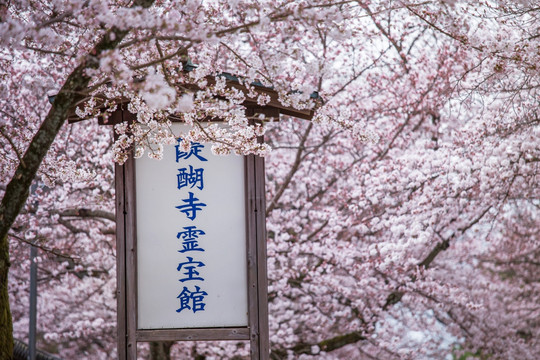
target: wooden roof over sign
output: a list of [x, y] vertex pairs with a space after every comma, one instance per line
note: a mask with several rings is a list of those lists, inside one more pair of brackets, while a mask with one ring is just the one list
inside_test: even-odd
[[[247, 95], [248, 91], [247, 87], [242, 83], [238, 77], [227, 73], [223, 73], [219, 75], [226, 79], [226, 85], [231, 88], [235, 88], [242, 91], [246, 94], [246, 99], [243, 104], [247, 108], [253, 109], [257, 113], [261, 113], [279, 119], [279, 114], [290, 116], [307, 120], [311, 120], [314, 114], [314, 110], [305, 109], [299, 110], [292, 107], [283, 105], [279, 100], [278, 92], [272, 88], [264, 86], [261, 82], [256, 82], [249, 84], [254, 88], [258, 95], [269, 95], [270, 101], [264, 106], [259, 105], [256, 98], [252, 98]], [[100, 124], [114, 124], [122, 122], [122, 115], [117, 111], [109, 116], [109, 120], [105, 123], [102, 118], [98, 117]], [[73, 123], [86, 120], [85, 118], [79, 118], [75, 113], [75, 109], [72, 109], [67, 119], [69, 123]], [[182, 84], [183, 87], [186, 87], [194, 91], [201, 90], [196, 84], [190, 85]], [[216, 82], [214, 77], [208, 76], [206, 79], [208, 84], [212, 86]], [[320, 100], [318, 93], [314, 92], [310, 96], [311, 99]], [[118, 104], [121, 105], [130, 102], [126, 99], [118, 99]]]

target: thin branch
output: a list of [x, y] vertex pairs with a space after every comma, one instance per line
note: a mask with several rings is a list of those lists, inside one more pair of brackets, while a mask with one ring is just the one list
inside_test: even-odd
[[312, 351], [320, 349], [320, 351], [329, 352], [350, 344], [356, 343], [356, 342], [367, 339], [363, 332], [358, 331], [336, 336], [319, 342], [315, 344], [304, 344], [302, 343], [295, 346], [291, 349], [296, 354], [306, 354], [315, 355], [319, 354], [319, 351]]
[[76, 56], [72, 54], [70, 55], [59, 51], [44, 49], [26, 45], [25, 47], [26, 49], [35, 51], [43, 53], [50, 54], [67, 57], [73, 58], [77, 57]]
[[127, 41], [123, 43], [116, 48], [121, 49], [140, 43], [154, 40], [167, 41], [178, 41], [197, 42], [197, 41], [192, 39], [181, 36], [158, 36], [150, 35], [150, 36], [139, 38], [133, 39], [129, 41]]
[[[437, 244], [424, 259], [417, 265], [427, 269], [439, 254], [443, 251], [449, 248], [450, 240], [457, 236], [457, 232], [451, 235], [449, 238], [445, 239], [438, 232], [434, 232], [441, 238], [442, 242]], [[396, 290], [389, 294], [383, 307], [383, 310], [387, 310], [388, 307], [400, 302], [405, 292], [400, 290]], [[486, 214], [491, 208], [489, 205], [485, 210], [480, 213], [475, 219], [466, 225], [458, 229], [458, 232], [461, 234], [466, 233], [465, 232], [480, 221]], [[414, 281], [417, 279], [413, 276], [410, 280]]]
[[23, 167], [25, 168], [26, 166], [17, 148], [10, 137], [3, 131], [3, 127], [4, 126], [0, 127], [0, 133], [9, 143], [13, 149], [18, 159], [22, 166]]
[[54, 249], [43, 246], [31, 241], [27, 240], [12, 233], [8, 233], [8, 237], [9, 236], [18, 241], [38, 248], [41, 250], [63, 258], [74, 260], [81, 260], [79, 259], [81, 258], [68, 255], [61, 253]]
[[187, 53], [187, 51], [192, 45], [192, 43], [189, 44], [179, 48], [178, 50], [168, 55], [161, 57], [160, 58], [146, 63], [131, 67], [132, 70], [139, 70], [143, 68], [157, 64], [163, 63], [165, 61], [173, 58], [177, 56], [181, 56]]
[[[172, 85], [172, 83], [170, 79], [170, 77], [164, 62], [161, 63], [161, 64], [164, 77], [165, 77], [165, 79], [169, 85]], [[155, 44], [159, 55], [162, 59], [164, 57], [162, 49], [158, 41], [156, 40]]]
[[309, 122], [308, 126], [305, 131], [302, 137], [296, 153], [295, 159], [290, 170], [281, 185], [272, 199], [269, 205], [266, 210], [266, 216], [268, 216], [274, 209], [276, 207], [279, 200], [288, 186], [292, 179], [294, 175], [298, 170], [302, 159], [302, 155], [304, 151], [304, 146], [311, 131], [313, 127], [313, 123]]
[[[233, 53], [233, 55], [237, 58], [249, 68], [253, 68], [252, 67], [248, 62], [247, 64], [246, 60], [242, 57], [233, 49], [225, 43], [224, 42], [220, 42], [220, 46], [221, 45], [226, 48]], [[271, 79], [266, 76], [259, 71], [257, 69], [257, 74], [264, 78], [268, 81], [271, 81]]]
[[443, 34], [455, 40], [464, 45], [467, 45], [479, 51], [482, 51], [482, 48], [469, 44], [467, 40], [463, 37], [459, 37], [450, 33], [446, 31], [418, 13], [418, 12], [413, 10], [411, 6], [407, 5], [404, 6], [404, 7], [431, 27]]
[[374, 15], [371, 11], [367, 5], [362, 6], [367, 13], [370, 17], [375, 25], [379, 30], [388, 40], [392, 45], [396, 51], [399, 57], [401, 58], [404, 69], [406, 73], [409, 73], [408, 61], [402, 51], [402, 46], [395, 41], [391, 36], [389, 32], [384, 29], [380, 23], [376, 20]]

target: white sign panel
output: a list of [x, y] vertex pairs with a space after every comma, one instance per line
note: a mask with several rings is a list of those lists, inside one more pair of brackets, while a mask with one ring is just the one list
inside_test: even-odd
[[[144, 157], [136, 160], [137, 238], [138, 329], [187, 328], [248, 326], [247, 287], [246, 228], [244, 161], [242, 155], [216, 156], [211, 153], [210, 144], [193, 143], [190, 150], [185, 152], [178, 146], [165, 147], [163, 160], [159, 161]], [[181, 133], [181, 125], [175, 124], [172, 128], [176, 135]]]

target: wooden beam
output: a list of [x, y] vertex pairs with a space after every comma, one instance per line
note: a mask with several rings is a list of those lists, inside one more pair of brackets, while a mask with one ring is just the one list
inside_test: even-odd
[[141, 330], [137, 330], [136, 339], [138, 341], [146, 342], [153, 341], [201, 341], [224, 340], [249, 340], [249, 330], [245, 327], [240, 328], [204, 328], [182, 329], [163, 329]]
[[[314, 114], [314, 110], [305, 109], [299, 110], [289, 106], [284, 106], [279, 100], [279, 94], [273, 89], [259, 85], [251, 85], [259, 95], [265, 95], [269, 96], [270, 100], [267, 105], [262, 106], [257, 103], [257, 97], [247, 97], [248, 90], [246, 86], [240, 83], [236, 77], [232, 77], [226, 81], [227, 86], [242, 91], [246, 94], [246, 99], [243, 104], [248, 108], [255, 108], [259, 109], [257, 113], [262, 113], [268, 116], [272, 116], [279, 121], [279, 114], [295, 117], [307, 120], [311, 120]], [[119, 123], [121, 118], [118, 114], [130, 100], [126, 98], [115, 99], [118, 109], [110, 114], [106, 122], [102, 116], [98, 116], [99, 123], [102, 125], [113, 125]], [[88, 118], [79, 118], [75, 112], [76, 108], [71, 108], [68, 114], [68, 123], [74, 123], [90, 119]], [[195, 92], [202, 89], [195, 84], [179, 84], [177, 85]], [[216, 84], [215, 77], [207, 76], [205, 80], [209, 86]], [[317, 100], [321, 99], [314, 93], [311, 97]], [[100, 108], [105, 112], [105, 107]], [[84, 106], [83, 102], [78, 106]]]

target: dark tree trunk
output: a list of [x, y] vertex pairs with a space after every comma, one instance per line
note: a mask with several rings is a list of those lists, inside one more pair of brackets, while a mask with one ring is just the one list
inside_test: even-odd
[[7, 234], [0, 238], [0, 359], [10, 360], [13, 356], [13, 340], [12, 321], [9, 303], [9, 299], [7, 281], [10, 263], [9, 258], [9, 250]]
[[171, 359], [170, 354], [170, 350], [174, 342], [170, 341], [165, 341], [163, 342], [151, 342], [150, 345], [150, 359], [153, 360], [169, 360]]

